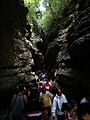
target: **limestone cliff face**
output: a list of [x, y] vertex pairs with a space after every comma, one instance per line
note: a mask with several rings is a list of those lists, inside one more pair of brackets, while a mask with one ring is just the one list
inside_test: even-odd
[[[56, 39], [54, 39], [54, 42], [50, 43], [49, 42], [50, 48], [48, 45], [47, 53], [47, 57], [46, 57], [49, 62], [48, 66], [47, 67], [50, 65], [51, 66], [49, 70], [49, 72], [53, 72], [53, 74], [58, 75], [56, 76], [59, 81], [58, 82], [64, 89], [65, 94], [70, 98], [71, 96], [76, 99], [78, 100], [85, 96], [86, 95], [90, 95], [90, 83], [89, 81], [90, 77], [89, 73], [90, 65], [90, 52], [89, 54], [90, 48], [90, 40], [89, 42], [90, 36], [90, 1], [88, 0], [80, 0], [78, 1], [76, 0], [76, 4], [74, 14], [74, 18], [70, 26], [63, 30], [60, 30], [58, 35]], [[57, 49], [57, 52], [55, 52], [56, 50]], [[57, 44], [57, 47], [56, 46]]]
[[[65, 95], [66, 94], [70, 100], [70, 97], [72, 97], [73, 91], [73, 82], [77, 74], [76, 70], [72, 68], [71, 62], [71, 58], [68, 50], [68, 42], [66, 38], [66, 35], [67, 37], [69, 27], [63, 30], [60, 30], [58, 35], [56, 39], [54, 39], [54, 40], [51, 44], [50, 42], [47, 50], [46, 59], [47, 57], [46, 61], [47, 60], [46, 62], [49, 64], [46, 64], [48, 69], [48, 73], [50, 74], [50, 77], [53, 75], [52, 79], [55, 79], [53, 80], [57, 79], [59, 85], [63, 88], [64, 88]], [[54, 78], [56, 79], [53, 78], [56, 77]]]
[[89, 42], [90, 36], [90, 7], [88, 7], [90, 3], [88, 3], [87, 6], [82, 6], [86, 8], [82, 8], [82, 11], [79, 7], [78, 9], [80, 9], [77, 14], [79, 14], [76, 17], [76, 19], [72, 26], [71, 27], [68, 32], [69, 32], [67, 37], [69, 46], [69, 50], [72, 62], [73, 62], [73, 66], [80, 70], [81, 71], [88, 72], [90, 65], [90, 61], [89, 63], [90, 59], [89, 57], [90, 55], [89, 51], [90, 47], [89, 48], [90, 44], [90, 40]]
[[[23, 37], [23, 35], [19, 29], [16, 29], [14, 33], [12, 38], [10, 35], [11, 39], [8, 37], [8, 42], [6, 41], [5, 40], [6, 44], [7, 45], [0, 47], [2, 55], [0, 61], [1, 61], [0, 68], [0, 92], [1, 90], [0, 95], [2, 98], [2, 102], [3, 100], [4, 95], [9, 98], [14, 91], [17, 84], [26, 82], [26, 81], [30, 82], [29, 81], [34, 79], [37, 78], [37, 77], [34, 72], [36, 67], [38, 71], [39, 70], [42, 62], [43, 60], [42, 54], [40, 53], [36, 46], [37, 43], [41, 41], [40, 37], [38, 36], [32, 36], [33, 32], [31, 35], [31, 37], [28, 41], [26, 33]], [[3, 47], [8, 47], [8, 49], [4, 50]], [[11, 43], [10, 39], [11, 40], [13, 41]], [[38, 64], [38, 69], [37, 67]], [[4, 52], [4, 56], [3, 54]], [[40, 58], [42, 59], [39, 59]]]
[[[40, 50], [37, 49], [37, 44], [42, 43], [42, 42], [41, 38], [37, 35], [36, 35], [32, 32], [31, 34], [31, 26], [27, 23], [26, 18], [27, 12], [28, 14], [28, 10], [25, 6], [24, 8], [24, 4], [22, 0], [17, 0], [19, 1], [13, 0], [14, 1], [10, 0], [6, 1], [5, 0], [1, 0], [0, 3], [0, 102], [1, 100], [0, 105], [1, 107], [1, 104], [4, 105], [8, 102], [9, 102], [11, 95], [14, 91], [18, 83], [22, 83], [26, 81], [29, 81], [37, 77], [34, 72], [35, 69], [34, 69], [38, 64], [38, 69], [41, 69], [39, 68], [41, 65], [43, 56], [42, 55], [40, 51]], [[36, 54], [37, 58], [35, 56]], [[7, 98], [7, 102], [6, 100]]]
[[[27, 10], [28, 12], [27, 8], [24, 7], [24, 4], [22, 0], [16, 1], [14, 0], [13, 2], [10, 0], [8, 1], [0, 1], [0, 84], [0, 89], [7, 88], [5, 87], [10, 87], [10, 85], [13, 85], [18, 82], [19, 77], [23, 76], [20, 74], [24, 73], [24, 72], [21, 67], [25, 68], [25, 63], [22, 62], [23, 61], [25, 62], [25, 59], [27, 62], [27, 56], [26, 58], [22, 57], [22, 55], [24, 56], [26, 51], [28, 55], [28, 51], [25, 46], [24, 43], [26, 41], [22, 40], [22, 36], [24, 33], [25, 35], [26, 18]], [[19, 73], [20, 76], [16, 75]], [[28, 60], [30, 59], [32, 58], [28, 58]], [[20, 33], [21, 35], [19, 35]]]
[[77, 76], [77, 86], [79, 86], [75, 88], [82, 89], [82, 91], [80, 91], [78, 90], [79, 95], [84, 96], [88, 94], [89, 96], [90, 94], [89, 90], [90, 88], [90, 84], [89, 80], [90, 78], [90, 74], [89, 76], [90, 72], [89, 70], [90, 68], [90, 51], [89, 53], [90, 49], [90, 1], [87, 0], [85, 1], [86, 0], [82, 1], [84, 0], [80, 0], [76, 3], [78, 4], [77, 10], [77, 13], [75, 17], [75, 20], [71, 27], [68, 31], [67, 39], [68, 41], [68, 46], [71, 59], [72, 67], [72, 68], [76, 69], [79, 73], [79, 76]]
[[[22, 35], [25, 34], [26, 24], [26, 15], [28, 11], [27, 8], [24, 7], [24, 4], [22, 0], [17, 1], [15, 0], [14, 1], [10, 0], [6, 1], [5, 0], [1, 0], [0, 3], [0, 97], [1, 101], [0, 106], [4, 105], [10, 100], [9, 98], [13, 91], [14, 87], [20, 80], [24, 80], [25, 78], [25, 74], [27, 77], [27, 72], [32, 68], [27, 65], [28, 63], [29, 65], [31, 58], [31, 54], [30, 54], [28, 49], [26, 47], [24, 43], [26, 42], [21, 38], [23, 38]], [[27, 58], [27, 53], [30, 56], [28, 57]], [[26, 65], [28, 69], [26, 71]], [[26, 54], [26, 58], [25, 56]], [[26, 61], [30, 61], [28, 62]], [[27, 62], [27, 64], [25, 63]]]

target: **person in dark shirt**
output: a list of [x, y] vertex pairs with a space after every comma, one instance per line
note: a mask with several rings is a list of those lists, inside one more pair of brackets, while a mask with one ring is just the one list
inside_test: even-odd
[[11, 104], [11, 108], [10, 112], [11, 110], [12, 120], [22, 120], [25, 114], [25, 107], [28, 102], [27, 97], [28, 96], [24, 95], [24, 87], [21, 83], [17, 88], [17, 93], [13, 96]]
[[90, 120], [90, 102], [85, 102], [87, 103], [83, 103], [79, 105], [77, 110], [78, 120]]

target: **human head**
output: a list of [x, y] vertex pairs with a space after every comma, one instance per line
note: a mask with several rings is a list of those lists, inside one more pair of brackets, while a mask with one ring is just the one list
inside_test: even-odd
[[71, 109], [71, 105], [68, 103], [63, 103], [62, 106], [62, 111], [69, 111], [69, 113]]
[[46, 92], [46, 88], [44, 86], [42, 89], [42, 93], [45, 93]]
[[17, 86], [17, 92], [18, 92], [22, 91], [22, 93], [25, 89], [24, 85], [20, 84], [21, 85]]
[[75, 100], [71, 99], [70, 102], [72, 109], [76, 107], [77, 109], [77, 102]]
[[62, 90], [59, 86], [59, 88], [57, 88], [57, 95], [61, 96], [62, 92]]
[[89, 102], [87, 103], [82, 103], [79, 105], [77, 110], [78, 120], [90, 120], [90, 103]]

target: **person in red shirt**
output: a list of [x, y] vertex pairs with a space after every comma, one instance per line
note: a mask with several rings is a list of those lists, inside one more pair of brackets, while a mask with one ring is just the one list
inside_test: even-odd
[[50, 85], [48, 81], [47, 81], [45, 85], [44, 85], [46, 90], [48, 90], [49, 92], [50, 86]]

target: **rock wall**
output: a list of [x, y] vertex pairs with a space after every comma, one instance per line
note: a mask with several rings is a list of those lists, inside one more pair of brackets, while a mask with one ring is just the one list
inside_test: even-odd
[[[51, 75], [49, 76], [53, 78], [52, 79], [57, 81], [59, 86], [61, 86], [63, 89], [65, 94], [66, 94], [69, 100], [70, 98], [74, 97], [75, 94], [73, 94], [74, 90], [73, 91], [74, 80], [76, 80], [76, 75], [77, 77], [78, 73], [73, 67], [72, 69], [71, 59], [68, 49], [68, 42], [66, 38], [66, 35], [67, 37], [69, 27], [63, 30], [60, 30], [58, 35], [56, 39], [53, 40], [55, 41], [51, 43], [47, 50], [47, 54], [45, 55], [49, 55], [45, 58], [47, 58], [47, 61], [48, 65], [47, 66], [49, 75]], [[57, 49], [57, 53], [56, 51]]]
[[[13, 91], [14, 87], [20, 80], [24, 80], [25, 78], [25, 73], [27, 76], [27, 73], [30, 70], [26, 70], [26, 64], [29, 67], [26, 63], [27, 61], [31, 60], [30, 56], [28, 59], [27, 55], [25, 58], [25, 54], [30, 54], [29, 51], [24, 44], [24, 40], [22, 40], [22, 35], [24, 34], [26, 26], [26, 15], [28, 11], [28, 9], [24, 7], [24, 5], [23, 1], [19, 0], [20, 1], [13, 0], [15, 1], [10, 0], [6, 1], [5, 0], [1, 0], [0, 3], [0, 98], [1, 100], [0, 105], [3, 106], [10, 100], [9, 98], [11, 95]], [[21, 46], [20, 48], [18, 47]], [[31, 69], [30, 67], [29, 69]], [[26, 72], [24, 71], [28, 71]], [[6, 100], [7, 98], [7, 102]]]
[[71, 27], [68, 31], [67, 39], [68, 41], [68, 48], [70, 55], [71, 59], [72, 67], [73, 68], [77, 70], [79, 74], [77, 77], [77, 84], [76, 88], [80, 89], [82, 89], [76, 92], [79, 93], [79, 96], [83, 96], [90, 95], [89, 89], [90, 89], [89, 81], [90, 77], [90, 71], [89, 73], [90, 65], [90, 52], [89, 54], [90, 48], [90, 19], [90, 1], [86, 0], [87, 1], [83, 0], [85, 1], [82, 0], [80, 0], [76, 3], [78, 4], [77, 11], [75, 16], [75, 20]]
[[78, 16], [77, 14], [76, 19], [74, 23], [71, 27], [68, 32], [69, 32], [68, 36], [67, 37], [69, 46], [69, 50], [71, 58], [71, 59], [73, 62], [73, 66], [77, 68], [78, 69], [80, 69], [80, 71], [88, 72], [88, 70], [90, 66], [89, 62], [90, 60], [89, 55], [90, 57], [89, 50], [90, 42], [89, 44], [90, 35], [89, 30], [90, 32], [90, 7], [86, 7], [84, 10], [80, 11], [78, 11]]
[[[90, 46], [90, 40], [89, 42], [90, 36], [90, 1], [88, 0], [76, 0], [75, 3], [74, 5], [73, 3], [73, 7], [75, 7], [75, 11], [73, 13], [74, 17], [72, 22], [66, 29], [60, 30], [56, 39], [54, 39], [54, 42], [50, 43], [49, 43], [50, 47], [47, 47], [50, 49], [47, 49], [47, 60], [49, 60], [49, 64], [51, 65], [52, 63], [51, 69], [49, 69], [49, 73], [52, 72], [53, 72], [53, 76], [55, 76], [55, 78], [60, 86], [63, 87], [65, 93], [68, 97], [69, 99], [73, 98], [77, 100], [79, 100], [83, 97], [87, 95], [89, 95], [90, 97], [90, 85], [89, 83], [90, 75], [89, 71], [90, 67], [90, 56], [89, 52]], [[57, 47], [55, 47], [56, 43], [57, 45], [59, 49], [57, 49], [57, 53], [56, 54], [55, 50]], [[54, 43], [54, 44], [52, 47], [50, 44], [51, 44]]]
[[[3, 107], [8, 103], [10, 103], [10, 100], [12, 95], [15, 91], [17, 84], [32, 80], [33, 79], [37, 77], [33, 69], [34, 66], [38, 65], [38, 67], [40, 67], [41, 62], [43, 57], [39, 50], [38, 51], [37, 46], [36, 44], [41, 42], [41, 38], [38, 36], [37, 36], [32, 32], [31, 31], [32, 28], [31, 27], [28, 23], [26, 19], [26, 16], [28, 12], [28, 10], [25, 6], [24, 8], [24, 4], [22, 0], [13, 0], [4, 1], [6, 0], [1, 0], [0, 3], [0, 106], [4, 106]], [[38, 60], [36, 59], [40, 57], [42, 58]], [[37, 58], [34, 56], [37, 55]], [[7, 98], [7, 102], [6, 100]]]

